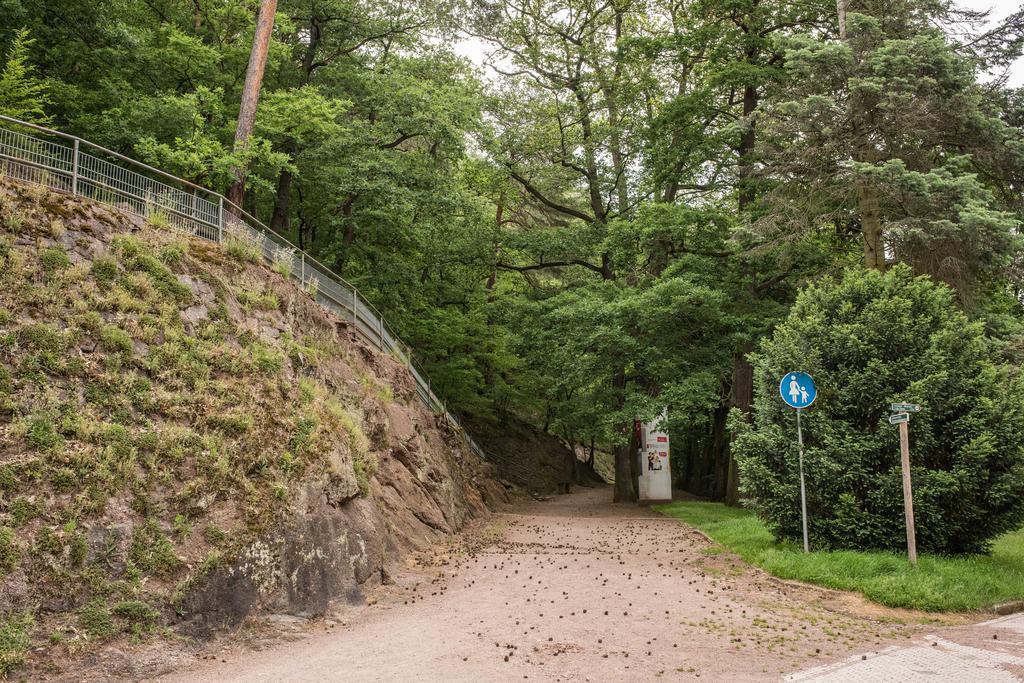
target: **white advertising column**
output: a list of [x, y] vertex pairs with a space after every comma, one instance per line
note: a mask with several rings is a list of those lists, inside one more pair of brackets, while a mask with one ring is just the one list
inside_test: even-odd
[[639, 500], [640, 504], [666, 503], [672, 501], [672, 483], [669, 453], [669, 438], [668, 433], [660, 430], [666, 417], [664, 413], [652, 422], [639, 423], [640, 448], [638, 453], [639, 459]]

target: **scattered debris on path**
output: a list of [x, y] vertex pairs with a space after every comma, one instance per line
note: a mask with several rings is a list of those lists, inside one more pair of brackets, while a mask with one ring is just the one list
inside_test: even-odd
[[169, 681], [249, 681], [542, 680], [546, 681], [723, 680], [778, 680], [786, 674], [889, 649], [949, 623], [964, 623], [962, 616], [941, 620], [918, 613], [877, 607], [851, 595], [778, 581], [717, 548], [690, 527], [636, 506], [607, 504], [611, 492], [604, 487], [523, 505], [493, 518], [486, 531], [468, 539], [460, 550], [440, 556], [381, 590], [376, 604], [343, 621], [330, 621], [307, 638], [276, 644], [258, 653], [234, 648], [165, 679]]

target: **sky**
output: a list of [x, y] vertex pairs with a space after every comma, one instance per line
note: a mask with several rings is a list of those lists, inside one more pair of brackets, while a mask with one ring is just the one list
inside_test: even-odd
[[[1021, 0], [960, 0], [959, 5], [976, 10], [991, 10], [991, 20], [997, 21], [1015, 12], [1021, 5]], [[1016, 63], [1011, 67], [1008, 85], [1013, 86], [1024, 86], [1024, 59], [1018, 59]]]
[[[963, 7], [978, 10], [990, 10], [992, 22], [1000, 20], [1016, 11], [1021, 5], [1024, 0], [959, 0], [958, 4]], [[468, 58], [475, 64], [482, 67], [489, 50], [487, 44], [477, 38], [467, 37], [455, 45], [455, 52]], [[1010, 69], [1008, 85], [1016, 87], [1024, 86], [1024, 59], [1020, 59]]]

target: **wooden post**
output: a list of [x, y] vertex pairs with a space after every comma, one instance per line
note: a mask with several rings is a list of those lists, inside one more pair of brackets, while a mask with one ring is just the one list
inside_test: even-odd
[[908, 555], [910, 563], [916, 567], [917, 562], [916, 541], [912, 496], [910, 463], [909, 456], [909, 445], [908, 422], [904, 421], [899, 424], [902, 476], [906, 525]]

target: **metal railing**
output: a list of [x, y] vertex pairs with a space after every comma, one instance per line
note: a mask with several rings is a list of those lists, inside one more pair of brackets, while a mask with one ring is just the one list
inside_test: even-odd
[[[257, 247], [268, 264], [288, 265], [278, 269], [289, 274], [323, 306], [350, 323], [355, 332], [382, 351], [393, 355], [406, 365], [415, 380], [417, 395], [427, 407], [444, 418], [472, 452], [482, 458], [488, 458], [431, 388], [429, 380], [413, 363], [411, 348], [401, 342], [387, 325], [382, 314], [360, 294], [356, 288], [304, 251], [220, 194], [75, 136], [0, 115], [0, 167], [7, 177], [108, 204], [127, 213], [146, 218], [159, 214], [175, 229], [196, 237], [219, 243], [235, 240]], [[45, 138], [27, 134], [26, 130], [41, 133]]]

